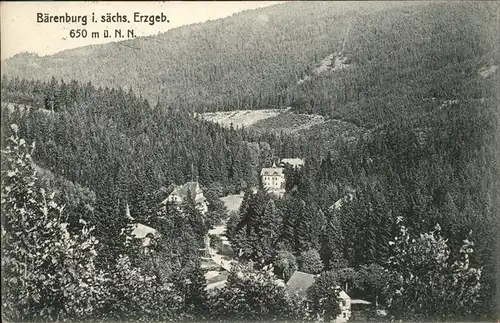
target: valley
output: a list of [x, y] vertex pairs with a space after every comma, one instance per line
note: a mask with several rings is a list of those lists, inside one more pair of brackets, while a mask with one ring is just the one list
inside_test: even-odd
[[72, 49], [45, 56], [23, 52], [1, 62], [2, 202], [2, 275], [6, 277], [2, 316], [9, 321], [124, 321], [251, 322], [450, 321], [492, 321], [498, 317], [498, 234], [500, 206], [500, 143], [498, 2], [328, 2], [288, 2], [240, 12], [226, 18], [182, 26], [157, 35]]

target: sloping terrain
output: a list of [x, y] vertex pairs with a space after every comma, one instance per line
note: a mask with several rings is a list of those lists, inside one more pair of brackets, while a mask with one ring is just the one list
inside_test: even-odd
[[350, 122], [334, 119], [325, 119], [323, 116], [311, 114], [300, 114], [292, 112], [288, 109], [283, 111], [273, 110], [252, 110], [228, 112], [217, 112], [200, 114], [201, 118], [211, 122], [220, 124], [227, 128], [231, 127], [238, 128], [244, 126], [245, 129], [254, 131], [257, 133], [270, 133], [278, 135], [288, 135], [299, 136], [318, 147], [323, 151], [333, 151], [337, 149], [339, 144], [356, 142], [361, 136], [365, 137], [370, 133], [367, 129], [357, 126]]
[[269, 132], [278, 133], [283, 132], [289, 134], [298, 132], [302, 130], [306, 130], [325, 121], [324, 117], [317, 115], [297, 114], [292, 112], [288, 112], [290, 108], [280, 110], [276, 109], [272, 110], [240, 110], [228, 112], [212, 112], [199, 114], [199, 116], [205, 120], [227, 127], [241, 128], [242, 127], [263, 132]]
[[316, 115], [298, 114], [290, 112], [286, 112], [266, 119], [261, 120], [253, 124], [251, 128], [255, 130], [266, 131], [278, 133], [283, 132], [288, 134], [295, 133], [305, 130], [325, 122], [324, 116]]
[[202, 118], [208, 121], [219, 124], [226, 127], [232, 126], [236, 128], [247, 127], [251, 126], [263, 120], [270, 118], [275, 117], [281, 114], [283, 110], [274, 109], [272, 110], [240, 110], [224, 112], [216, 112], [199, 114]]
[[248, 11], [226, 18], [177, 28], [156, 36], [142, 37], [117, 43], [90, 46], [69, 50], [43, 57], [31, 54], [20, 54], [2, 63], [2, 72], [8, 75], [39, 79], [47, 79], [53, 76], [67, 80], [76, 79], [99, 86], [132, 88], [155, 102], [158, 97], [165, 103], [183, 107], [198, 108], [201, 102], [209, 110], [232, 110], [274, 108], [284, 99], [278, 94], [289, 86], [297, 83], [300, 72], [309, 68], [316, 63], [316, 56], [323, 57], [335, 51], [340, 46], [345, 29], [354, 9], [359, 9], [358, 14], [371, 14], [392, 7], [405, 7], [398, 4], [373, 3], [349, 5], [329, 2], [302, 3], [296, 2]]
[[322, 132], [324, 136], [341, 136], [345, 139], [352, 138], [354, 133], [359, 133], [362, 129], [354, 124], [340, 120], [330, 119], [325, 119], [323, 116], [314, 114], [302, 114], [291, 112], [289, 108], [281, 110], [241, 110], [229, 112], [214, 112], [198, 114], [202, 119], [228, 127], [240, 128], [242, 127], [260, 132], [282, 133], [287, 134], [311, 134], [320, 135]]
[[436, 107], [423, 104], [423, 99], [435, 97], [439, 100], [450, 99], [480, 75], [478, 71], [486, 65], [483, 75], [495, 73], [493, 66], [498, 66], [498, 17], [498, 3], [488, 2], [473, 3], [465, 2], [292, 2], [240, 13], [227, 18], [178, 28], [159, 35], [139, 38], [122, 42], [74, 49], [43, 57], [30, 54], [21, 54], [2, 62], [2, 72], [9, 76], [43, 79], [52, 77], [90, 82], [96, 86], [132, 88], [153, 103], [158, 101], [171, 108], [194, 110], [200, 112], [266, 109], [279, 109], [290, 106], [300, 113], [317, 114], [371, 127], [391, 119], [415, 115]]
[[312, 75], [308, 75], [298, 81], [297, 85], [303, 84], [304, 82], [311, 81], [312, 77], [317, 76], [323, 73], [337, 71], [345, 69], [352, 67], [349, 63], [350, 62], [349, 58], [345, 56], [341, 53], [337, 53], [331, 54], [324, 58], [317, 67], [313, 68]]

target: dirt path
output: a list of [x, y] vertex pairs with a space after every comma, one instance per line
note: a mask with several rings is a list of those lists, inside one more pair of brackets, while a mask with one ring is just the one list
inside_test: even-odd
[[[232, 259], [228, 259], [228, 256], [224, 254], [220, 251], [214, 248], [210, 247], [209, 249], [209, 253], [213, 261], [218, 264], [222, 266], [226, 271], [230, 271], [232, 264], [236, 262], [236, 261]], [[222, 241], [222, 245], [230, 249], [230, 244], [226, 236], [226, 221], [222, 221], [224, 222], [220, 225], [215, 227], [209, 231], [209, 235], [214, 235], [218, 237]]]
[[[217, 237], [222, 241], [222, 248], [214, 248], [210, 247], [209, 250], [210, 257], [216, 264], [221, 266], [226, 272], [230, 271], [233, 264], [237, 262], [229, 256], [232, 252], [231, 247], [226, 235], [227, 226], [226, 221], [225, 219], [220, 225], [214, 226], [208, 233]], [[237, 211], [241, 205], [243, 194], [231, 195], [221, 198], [221, 199], [225, 204], [229, 211]], [[217, 271], [213, 270], [208, 272], [204, 275], [206, 279], [215, 279], [223, 273], [221, 270]], [[224, 276], [224, 279], [208, 284], [206, 289], [211, 289], [224, 286], [226, 280]]]

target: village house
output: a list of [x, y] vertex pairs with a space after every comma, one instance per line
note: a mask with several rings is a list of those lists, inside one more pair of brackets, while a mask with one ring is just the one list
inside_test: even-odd
[[135, 223], [132, 227], [131, 235], [135, 238], [138, 239], [142, 239], [142, 246], [145, 247], [150, 247], [152, 243], [152, 242], [158, 235], [158, 234], [157, 230], [148, 226], [144, 225], [140, 223]]
[[272, 167], [268, 168], [262, 168], [261, 173], [262, 183], [265, 188], [271, 191], [278, 191], [276, 192], [284, 191], [285, 181], [284, 168], [280, 167], [277, 167], [275, 163], [273, 163]]
[[168, 202], [180, 203], [186, 200], [188, 196], [188, 191], [191, 197], [195, 204], [197, 209], [204, 215], [208, 212], [208, 203], [198, 182], [187, 182], [187, 183], [175, 187], [171, 194], [161, 203], [164, 204]]
[[[312, 286], [317, 276], [299, 271], [295, 271], [289, 279], [286, 285], [287, 290], [290, 295], [296, 295], [304, 300], [306, 297], [308, 288]], [[337, 287], [339, 290], [339, 296], [340, 304], [339, 304], [341, 312], [336, 318], [333, 322], [338, 323], [343, 323], [348, 321], [351, 316], [351, 299], [338, 285]]]

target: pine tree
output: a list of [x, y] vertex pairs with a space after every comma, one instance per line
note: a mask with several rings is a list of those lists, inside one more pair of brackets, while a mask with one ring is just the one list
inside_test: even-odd
[[182, 299], [180, 291], [174, 288], [169, 284], [159, 283], [157, 278], [153, 275], [146, 273], [139, 268], [134, 266], [128, 257], [124, 256], [119, 256], [109, 275], [106, 288], [108, 292], [104, 305], [106, 310], [104, 314], [106, 319], [110, 320], [132, 320], [136, 321], [177, 320], [182, 319], [181, 312], [183, 307], [181, 301]]
[[205, 217], [198, 209], [195, 201], [190, 190], [188, 189], [186, 198], [183, 201], [181, 208], [185, 216], [186, 221], [186, 225], [189, 226], [196, 238], [196, 243], [199, 248], [203, 247], [203, 239], [206, 234], [208, 234], [208, 228]]
[[193, 267], [186, 271], [181, 271], [179, 276], [174, 275], [171, 280], [173, 280], [177, 286], [177, 290], [183, 291], [184, 297], [184, 311], [191, 314], [199, 317], [207, 314], [208, 310], [207, 305], [208, 295], [206, 289], [206, 279], [198, 261]]
[[270, 199], [266, 206], [262, 220], [260, 226], [260, 238], [258, 242], [261, 254], [263, 255], [262, 259], [263, 263], [268, 263], [272, 258], [276, 252], [275, 248], [279, 238], [281, 230], [281, 224], [282, 220], [275, 205], [274, 201]]
[[321, 255], [327, 269], [335, 269], [343, 266], [345, 262], [342, 251], [344, 244], [344, 240], [341, 225], [334, 211], [328, 212], [328, 219], [324, 228], [323, 231], [321, 247]]
[[310, 209], [306, 208], [306, 204], [303, 200], [299, 199], [293, 204], [294, 208], [290, 211], [295, 213], [296, 218], [294, 224], [294, 249], [299, 252], [304, 251], [309, 249], [311, 245], [311, 234], [312, 236], [311, 227], [311, 222], [312, 214]]
[[322, 273], [315, 281], [311, 287], [307, 291], [307, 300], [309, 305], [307, 309], [308, 316], [313, 320], [318, 320], [331, 321], [335, 319], [340, 312], [339, 291], [336, 273], [329, 271]]
[[59, 107], [58, 102], [57, 94], [58, 90], [58, 83], [55, 78], [56, 77], [52, 77], [49, 85], [47, 86], [45, 98], [45, 109], [53, 111], [57, 111]]

